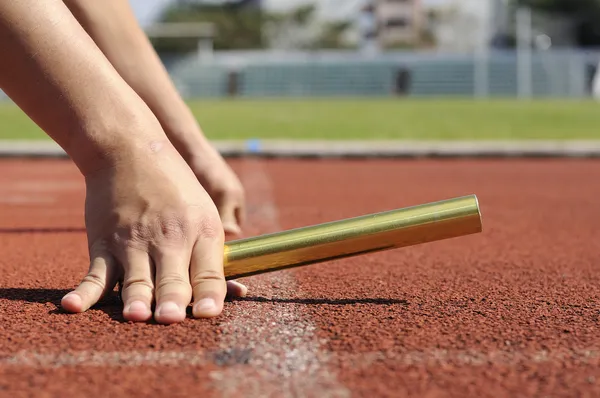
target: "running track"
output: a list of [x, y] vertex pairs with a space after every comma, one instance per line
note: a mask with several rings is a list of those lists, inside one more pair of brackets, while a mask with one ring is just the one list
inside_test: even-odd
[[231, 160], [249, 191], [249, 223], [245, 233], [252, 235], [475, 193], [479, 196], [485, 229], [482, 234], [248, 278], [249, 298], [227, 303], [223, 315], [214, 320], [187, 320], [182, 324], [168, 326], [122, 322], [118, 300], [109, 298], [85, 314], [63, 314], [58, 305], [61, 297], [77, 283], [87, 268], [86, 240], [82, 227], [84, 187], [75, 167], [62, 160], [0, 160], [0, 395], [14, 397], [88, 396], [343, 397], [522, 397], [597, 396], [600, 392], [600, 223], [600, 163], [589, 160], [522, 160], [370, 161]]

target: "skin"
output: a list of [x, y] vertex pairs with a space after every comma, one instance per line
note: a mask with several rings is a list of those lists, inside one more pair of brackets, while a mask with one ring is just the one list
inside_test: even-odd
[[244, 191], [241, 183], [223, 159], [206, 138], [197, 121], [177, 91], [168, 74], [147, 37], [139, 25], [127, 0], [107, 0], [99, 1], [77, 0], [63, 0], [69, 9], [122, 77], [146, 103], [160, 122], [169, 139], [190, 166], [217, 206], [220, 214], [225, 232], [233, 236], [240, 235], [245, 213], [244, 204]]
[[[0, 88], [36, 123], [67, 152], [84, 177], [86, 189], [85, 218], [90, 258], [89, 271], [78, 287], [63, 298], [62, 306], [70, 312], [86, 311], [122, 280], [123, 315], [126, 320], [147, 321], [153, 317], [159, 323], [181, 322], [186, 316], [185, 308], [192, 302], [193, 317], [212, 317], [221, 314], [228, 288], [223, 275], [223, 249], [225, 234], [217, 207], [184, 158], [167, 136], [159, 119], [141, 97], [123, 78], [61, 0], [20, 0], [0, 2], [0, 47], [7, 56], [0, 64]], [[238, 295], [246, 293], [240, 288], [232, 288], [229, 293]]]

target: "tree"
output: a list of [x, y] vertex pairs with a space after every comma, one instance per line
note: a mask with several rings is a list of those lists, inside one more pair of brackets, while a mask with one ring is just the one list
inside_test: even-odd
[[315, 3], [310, 4], [301, 5], [291, 11], [269, 15], [266, 20], [265, 35], [272, 47], [291, 49], [336, 49], [352, 47], [352, 44], [347, 43], [345, 39], [346, 34], [352, 26], [352, 22], [344, 20], [324, 21], [320, 21], [317, 15], [317, 9]]
[[551, 15], [567, 17], [573, 20], [574, 24], [572, 33], [579, 47], [595, 47], [600, 46], [600, 0], [512, 0], [513, 7], [522, 6], [526, 6], [535, 11], [539, 11], [547, 13]]
[[[235, 3], [215, 4], [204, 4], [192, 2], [179, 1], [166, 9], [163, 14], [160, 22], [203, 22], [212, 23], [215, 27], [214, 49], [218, 50], [237, 49], [253, 49], [265, 47], [265, 41], [262, 34], [262, 28], [265, 17], [260, 9], [253, 7], [246, 7], [246, 0]], [[152, 39], [154, 47], [160, 52], [180, 53], [193, 52], [197, 47], [197, 39], [161, 39]]]
[[[214, 50], [243, 49], [257, 49], [271, 47], [291, 49], [346, 48], [345, 36], [352, 25], [350, 21], [318, 21], [315, 4], [306, 4], [284, 13], [267, 13], [252, 5], [255, 0], [241, 0], [234, 3], [206, 4], [190, 1], [180, 0], [165, 10], [160, 22], [205, 22], [213, 24], [216, 31], [214, 41]], [[196, 51], [197, 39], [161, 39], [152, 39], [154, 47], [161, 53], [183, 53]]]

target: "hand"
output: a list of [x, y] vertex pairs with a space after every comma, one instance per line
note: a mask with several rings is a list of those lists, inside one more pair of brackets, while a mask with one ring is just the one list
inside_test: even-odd
[[117, 281], [122, 280], [123, 317], [131, 321], [148, 321], [153, 315], [151, 308], [155, 302], [154, 319], [160, 323], [173, 323], [185, 320], [187, 307], [193, 299], [193, 317], [213, 317], [221, 314], [228, 287], [231, 295], [245, 295], [245, 287], [234, 283], [226, 284], [223, 269], [224, 232], [215, 206], [186, 163], [166, 139], [153, 145], [153, 154], [134, 157], [126, 164], [119, 164], [86, 177], [86, 198], [85, 216], [91, 262], [89, 271], [78, 287], [63, 298], [62, 306], [70, 312], [82, 312], [94, 305], [102, 297], [113, 289]]
[[188, 163], [202, 185], [206, 190], [214, 202], [219, 212], [222, 223], [226, 236], [239, 237], [242, 233], [242, 226], [245, 220], [245, 194], [243, 186], [234, 172], [227, 164], [223, 158], [213, 146], [205, 142], [204, 145], [198, 145], [192, 148], [186, 148], [186, 153], [192, 154]]

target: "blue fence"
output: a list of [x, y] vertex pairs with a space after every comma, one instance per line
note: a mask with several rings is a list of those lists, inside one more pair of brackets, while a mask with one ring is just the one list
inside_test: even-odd
[[[209, 60], [189, 58], [173, 63], [169, 70], [181, 91], [187, 98], [220, 97], [234, 95], [246, 97], [359, 96], [462, 96], [487, 95], [493, 97], [510, 97], [519, 95], [524, 81], [519, 80], [519, 62], [516, 52], [497, 52], [484, 59], [474, 55], [418, 54], [388, 54], [372, 58], [350, 54], [265, 54], [241, 53], [218, 54]], [[547, 52], [533, 54], [529, 65], [531, 80], [530, 92], [533, 97], [586, 97], [590, 95], [591, 84], [600, 56], [597, 52]]]
[[[367, 56], [363, 54], [340, 52], [218, 52], [207, 58], [192, 56], [182, 58], [168, 57], [163, 58], [169, 72], [183, 96], [187, 98], [216, 98], [232, 96], [250, 97], [367, 96], [456, 96], [470, 97], [477, 95], [496, 97], [516, 97], [523, 88], [523, 81], [519, 79], [519, 61], [516, 52], [493, 52], [485, 59], [473, 54], [453, 54], [401, 52]], [[533, 97], [583, 98], [590, 96], [592, 79], [600, 58], [600, 51], [549, 51], [533, 53], [530, 65], [530, 92]], [[0, 91], [0, 98], [6, 97]]]

